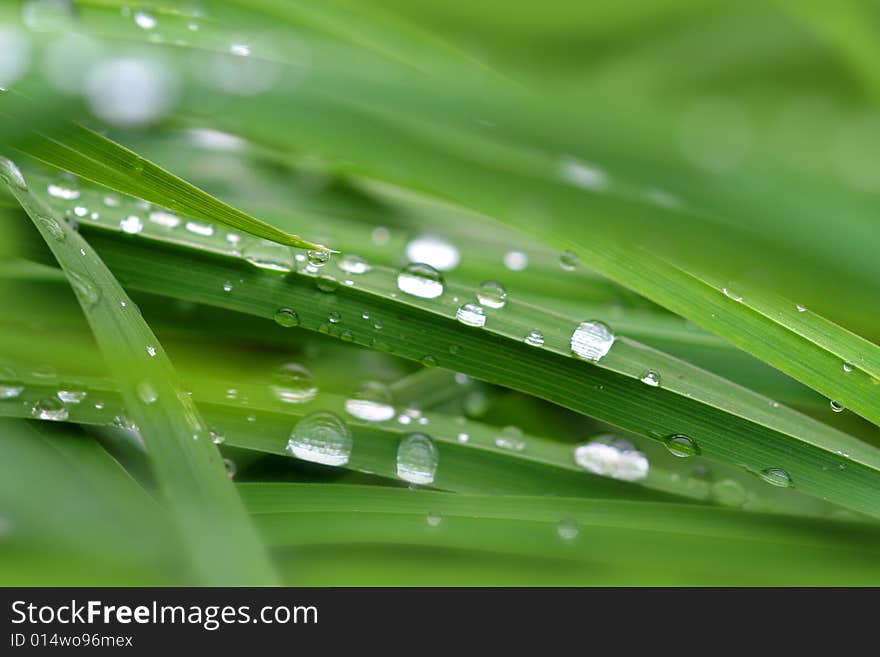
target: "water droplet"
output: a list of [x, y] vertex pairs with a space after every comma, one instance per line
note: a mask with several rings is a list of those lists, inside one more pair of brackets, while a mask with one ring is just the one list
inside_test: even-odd
[[313, 273], [328, 263], [332, 254], [325, 250], [309, 250], [306, 254], [309, 270]]
[[504, 287], [499, 283], [495, 281], [484, 281], [481, 285], [477, 293], [477, 300], [484, 306], [494, 309], [499, 309], [505, 307], [507, 300], [507, 293]]
[[648, 369], [641, 375], [640, 380], [643, 383], [652, 387], [660, 387], [661, 383], [661, 376], [656, 370]]
[[371, 233], [371, 239], [374, 244], [378, 246], [382, 246], [388, 243], [390, 239], [390, 232], [387, 228], [379, 226], [373, 229]]
[[533, 329], [525, 336], [524, 341], [527, 344], [531, 346], [535, 346], [539, 347], [544, 345], [544, 337], [543, 333], [539, 330]]
[[562, 268], [567, 271], [573, 271], [579, 266], [579, 259], [577, 255], [571, 251], [566, 251], [560, 254], [559, 263]]
[[66, 404], [79, 404], [85, 399], [87, 395], [86, 391], [81, 391], [59, 390], [56, 394], [60, 401], [64, 402]]
[[267, 270], [285, 272], [293, 271], [295, 267], [293, 253], [289, 247], [266, 240], [254, 240], [247, 243], [242, 252], [242, 257], [256, 267]]
[[333, 277], [329, 275], [321, 275], [316, 280], [316, 287], [321, 291], [327, 293], [334, 293], [338, 288], [338, 281]]
[[339, 313], [336, 311], [332, 311], [328, 316], [328, 321], [332, 324], [337, 324], [341, 321], [341, 317]]
[[796, 305], [796, 308], [797, 312], [802, 313], [806, 311], [807, 310], [806, 307], [805, 307], [801, 305]]
[[47, 190], [50, 196], [63, 200], [77, 200], [80, 196], [80, 192], [77, 188], [75, 183], [66, 179], [61, 181], [49, 184]]
[[843, 366], [843, 370], [848, 373], [853, 371], [854, 366], [852, 363], [848, 361], [844, 361]]
[[12, 385], [8, 385], [2, 384], [0, 387], [0, 400], [5, 400], [17, 398], [24, 390], [23, 386]]
[[434, 356], [430, 355], [425, 355], [420, 361], [423, 366], [428, 367], [434, 367], [438, 365], [438, 361]]
[[592, 473], [624, 481], [638, 481], [643, 479], [647, 476], [649, 469], [649, 463], [647, 457], [627, 441], [611, 436], [601, 436], [575, 448], [574, 453], [575, 464]]
[[444, 282], [441, 274], [435, 269], [429, 265], [420, 263], [410, 263], [397, 274], [397, 286], [404, 293], [422, 298], [431, 299], [441, 296], [444, 290]]
[[48, 234], [50, 238], [58, 242], [64, 241], [66, 237], [66, 233], [60, 223], [51, 217], [38, 215], [36, 216], [36, 220], [39, 224]]
[[237, 468], [235, 462], [228, 458], [223, 458], [223, 462], [226, 473], [229, 478], [234, 478], [237, 473]]
[[485, 325], [486, 321], [486, 316], [482, 307], [476, 304], [470, 303], [466, 303], [459, 307], [456, 312], [456, 319], [463, 324], [475, 327], [481, 327]]
[[185, 229], [191, 233], [205, 237], [211, 237], [214, 233], [214, 226], [210, 224], [191, 221], [185, 223]]
[[69, 416], [69, 412], [59, 399], [53, 397], [40, 400], [35, 403], [31, 410], [31, 415], [42, 420], [59, 421], [66, 421]]
[[27, 185], [23, 175], [15, 163], [6, 157], [0, 157], [0, 178], [9, 185], [22, 190], [27, 190]]
[[442, 521], [442, 517], [439, 513], [435, 512], [429, 512], [426, 517], [426, 521], [429, 527], [438, 527]]
[[275, 375], [270, 389], [278, 400], [287, 403], [304, 403], [310, 401], [316, 397], [318, 390], [314, 383], [311, 372], [302, 365], [295, 363], [288, 363], [279, 368]]
[[556, 526], [557, 535], [563, 540], [570, 541], [574, 540], [579, 535], [579, 529], [577, 523], [571, 519], [563, 519]]
[[459, 432], [456, 437], [458, 442], [464, 444], [468, 442], [470, 438], [468, 434], [464, 432]]
[[397, 474], [400, 479], [414, 484], [427, 485], [433, 484], [438, 464], [438, 452], [432, 440], [423, 434], [412, 434], [401, 441], [398, 447], [397, 456]]
[[440, 236], [428, 234], [417, 237], [409, 242], [406, 247], [406, 257], [410, 262], [426, 264], [439, 271], [448, 271], [453, 269], [459, 264], [460, 256], [458, 249], [452, 244]]
[[581, 358], [595, 362], [599, 362], [611, 349], [615, 341], [615, 337], [606, 324], [598, 321], [581, 322], [572, 335], [570, 341], [571, 351]]
[[[225, 281], [222, 287], [223, 291], [228, 293], [232, 291], [234, 288], [232, 282], [227, 280], [228, 281]], [[276, 320], [277, 322], [277, 317]]]
[[88, 306], [93, 306], [98, 303], [101, 297], [101, 291], [99, 287], [95, 285], [91, 278], [84, 274], [72, 270], [68, 270], [67, 274], [69, 282], [80, 300]]
[[299, 318], [297, 313], [293, 310], [289, 308], [281, 308], [274, 313], [274, 321], [279, 325], [283, 327], [294, 327], [299, 325]]
[[120, 221], [119, 227], [122, 231], [129, 234], [137, 234], [141, 232], [143, 228], [143, 224], [139, 216], [135, 215], [131, 215]]
[[165, 211], [160, 210], [151, 212], [148, 216], [150, 222], [166, 228], [172, 229], [178, 227], [182, 220], [175, 214]]
[[152, 13], [145, 9], [139, 9], [134, 12], [133, 17], [136, 24], [141, 28], [147, 30], [155, 28], [157, 24], [157, 19]]
[[366, 260], [359, 256], [354, 254], [346, 254], [338, 263], [339, 268], [346, 273], [360, 275], [370, 271], [371, 267]]
[[105, 206], [110, 207], [115, 207], [119, 206], [120, 202], [117, 196], [107, 194], [103, 198], [103, 202]]
[[347, 413], [359, 419], [372, 422], [387, 421], [394, 417], [395, 411], [393, 405], [393, 398], [391, 390], [385, 383], [369, 381], [362, 384], [353, 396], [345, 401], [345, 409]]
[[145, 380], [137, 384], [136, 390], [139, 398], [146, 404], [152, 404], [158, 399], [158, 395], [152, 384], [149, 381]]
[[747, 498], [747, 493], [744, 487], [738, 482], [732, 479], [724, 479], [714, 483], [713, 482], [711, 491], [714, 498], [717, 502], [725, 506], [736, 507], [742, 506], [745, 502]]
[[830, 404], [831, 408], [833, 412], [838, 413], [842, 412], [845, 408], [842, 404], [836, 401], [832, 400], [831, 399]]
[[791, 487], [792, 483], [790, 475], [785, 470], [778, 468], [768, 468], [759, 473], [761, 478], [768, 483], [780, 487]]
[[224, 444], [226, 440], [225, 436], [221, 433], [213, 429], [209, 430], [209, 435], [212, 443], [216, 445]]
[[502, 429], [500, 434], [494, 438], [494, 444], [500, 448], [519, 452], [525, 449], [526, 444], [523, 438], [523, 434], [522, 430], [514, 426], [507, 426]]
[[723, 294], [729, 298], [737, 302], [742, 302], [743, 298], [742, 296], [735, 292], [729, 287], [723, 287], [722, 290]]
[[606, 172], [591, 163], [587, 163], [569, 156], [564, 156], [559, 163], [561, 177], [567, 182], [578, 187], [594, 191], [600, 190], [606, 188], [608, 184], [608, 178]]
[[332, 413], [322, 411], [307, 416], [302, 419], [294, 426], [287, 444], [287, 451], [297, 458], [316, 463], [332, 466], [342, 466], [348, 463], [353, 445], [352, 435], [349, 429], [342, 420]]
[[503, 262], [506, 268], [511, 271], [522, 271], [526, 269], [528, 265], [528, 256], [524, 253], [520, 251], [510, 251], [505, 254], [503, 258]]
[[73, 214], [77, 217], [81, 218], [86, 216], [88, 213], [88, 208], [84, 206], [75, 206], [73, 210]]
[[157, 353], [157, 351], [156, 347], [151, 345], [148, 345], [145, 347], [147, 352], [150, 357], [155, 357]]
[[686, 457], [699, 455], [701, 451], [695, 442], [690, 438], [682, 434], [675, 434], [665, 438], [664, 443], [671, 454], [678, 457]]

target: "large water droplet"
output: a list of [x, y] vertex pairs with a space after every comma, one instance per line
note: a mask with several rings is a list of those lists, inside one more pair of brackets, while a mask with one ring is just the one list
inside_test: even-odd
[[158, 395], [151, 382], [144, 380], [137, 384], [136, 390], [139, 398], [146, 404], [152, 404], [158, 399]]
[[59, 399], [52, 397], [39, 400], [34, 405], [31, 410], [31, 415], [42, 420], [59, 421], [66, 421], [69, 416], [68, 410]]
[[611, 349], [615, 341], [615, 337], [606, 324], [599, 321], [589, 321], [580, 323], [573, 333], [570, 340], [571, 351], [581, 358], [595, 362], [600, 361]]
[[403, 439], [398, 446], [397, 457], [397, 474], [400, 479], [415, 484], [428, 485], [433, 483], [438, 465], [438, 453], [436, 447], [430, 438], [422, 434], [413, 434]]
[[143, 228], [143, 223], [139, 216], [135, 215], [130, 215], [119, 222], [120, 229], [124, 232], [130, 234], [137, 234], [141, 232]]
[[784, 470], [780, 468], [769, 468], [761, 471], [759, 474], [764, 481], [778, 487], [791, 487], [792, 483], [790, 475]]
[[524, 341], [527, 344], [531, 346], [535, 346], [539, 347], [544, 345], [544, 334], [539, 330], [536, 329], [532, 330], [525, 336]]
[[86, 391], [59, 390], [56, 394], [60, 401], [66, 404], [79, 404], [85, 399], [87, 395]]
[[404, 293], [422, 298], [431, 299], [441, 296], [444, 290], [444, 282], [441, 274], [435, 269], [429, 265], [421, 263], [410, 263], [397, 274], [397, 286]]
[[331, 466], [342, 466], [348, 463], [353, 445], [352, 435], [349, 429], [342, 420], [332, 413], [322, 411], [310, 415], [302, 419], [294, 426], [287, 444], [287, 451], [299, 459]]
[[315, 386], [311, 372], [302, 365], [295, 363], [284, 364], [276, 373], [270, 389], [275, 397], [282, 402], [291, 403], [304, 403], [314, 399], [319, 389]]
[[519, 452], [524, 450], [526, 445], [522, 430], [515, 426], [507, 426], [502, 429], [499, 435], [494, 438], [494, 444], [498, 447], [505, 449]]
[[339, 268], [346, 273], [358, 275], [369, 272], [371, 268], [365, 259], [355, 254], [346, 254], [338, 263]]
[[682, 434], [675, 434], [664, 439], [667, 448], [672, 455], [679, 457], [686, 457], [699, 455], [701, 451], [695, 442], [690, 438]]
[[246, 245], [242, 252], [242, 257], [251, 264], [262, 269], [274, 271], [289, 272], [295, 268], [293, 253], [289, 247], [266, 240], [253, 240]]
[[313, 273], [328, 263], [331, 256], [330, 252], [325, 250], [315, 249], [317, 250], [309, 250], [306, 255], [308, 264], [307, 266], [309, 271]]
[[283, 327], [294, 327], [299, 325], [299, 318], [297, 313], [293, 310], [289, 308], [281, 308], [275, 312], [274, 319], [277, 324]]
[[484, 306], [494, 309], [499, 309], [505, 307], [507, 300], [507, 293], [505, 288], [499, 283], [495, 281], [484, 281], [481, 285], [477, 293], [477, 300]]
[[476, 304], [470, 303], [465, 303], [456, 310], [456, 319], [463, 324], [475, 327], [481, 327], [485, 325], [486, 321], [486, 316], [482, 307]]
[[370, 381], [361, 385], [353, 396], [345, 401], [345, 410], [352, 416], [366, 421], [377, 422], [390, 420], [395, 414], [391, 389], [385, 383]]
[[660, 387], [661, 383], [661, 377], [659, 373], [655, 370], [649, 369], [644, 372], [640, 378], [641, 382], [652, 387]]
[[70, 284], [81, 301], [88, 306], [93, 306], [98, 303], [101, 297], [101, 290], [92, 280], [88, 275], [71, 270], [70, 269], [67, 273]]
[[577, 465], [590, 472], [620, 480], [629, 481], [638, 481], [643, 479], [647, 476], [649, 469], [649, 463], [647, 457], [627, 441], [611, 436], [601, 436], [574, 449], [574, 460]]
[[6, 157], [0, 157], [0, 178], [9, 185], [22, 190], [27, 190], [27, 185], [23, 175], [15, 163]]
[[409, 242], [406, 247], [406, 257], [410, 262], [426, 264], [440, 271], [448, 271], [454, 269], [460, 261], [460, 255], [458, 249], [452, 244], [440, 236], [428, 234], [417, 237]]

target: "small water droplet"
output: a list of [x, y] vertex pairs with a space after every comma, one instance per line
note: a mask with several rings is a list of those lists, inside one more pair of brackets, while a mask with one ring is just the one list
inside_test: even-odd
[[309, 250], [306, 254], [309, 270], [313, 273], [328, 263], [332, 254], [325, 250]]
[[170, 212], [162, 210], [158, 210], [156, 211], [152, 211], [148, 216], [149, 221], [164, 228], [173, 229], [178, 227], [182, 220], [176, 215]]
[[141, 232], [143, 228], [143, 223], [139, 216], [135, 215], [131, 215], [120, 221], [119, 227], [122, 231], [129, 234], [137, 234]]
[[735, 292], [729, 287], [723, 287], [722, 290], [723, 294], [729, 298], [737, 302], [742, 302], [743, 298], [742, 296]]
[[0, 387], [0, 400], [16, 399], [23, 391], [24, 387], [23, 386], [2, 384]]
[[226, 440], [225, 436], [221, 433], [213, 429], [209, 429], [209, 436], [213, 444], [217, 445], [224, 444]]
[[574, 271], [579, 265], [579, 258], [573, 251], [566, 251], [560, 254], [559, 263], [562, 268], [567, 271]]
[[59, 390], [56, 394], [60, 401], [64, 402], [66, 404], [80, 404], [87, 396], [87, 391]]
[[482, 283], [477, 293], [477, 299], [483, 306], [494, 309], [499, 309], [505, 307], [507, 300], [507, 293], [504, 287], [499, 282], [489, 280]]
[[316, 397], [318, 389], [314, 383], [311, 372], [302, 365], [295, 363], [288, 363], [279, 368], [275, 374], [270, 389], [274, 396], [280, 401], [287, 403], [304, 403], [310, 401]]
[[103, 202], [105, 206], [110, 207], [118, 207], [120, 203], [118, 197], [108, 194], [103, 197]]
[[848, 361], [844, 361], [843, 366], [843, 370], [848, 373], [853, 371], [854, 367], [852, 363]]
[[570, 340], [571, 351], [581, 358], [594, 362], [599, 362], [611, 349], [615, 341], [615, 337], [606, 324], [599, 321], [589, 321], [580, 323], [573, 333]]
[[371, 233], [371, 239], [373, 243], [377, 246], [382, 246], [388, 243], [390, 239], [390, 231], [385, 227], [380, 226], [373, 229]]
[[475, 327], [481, 327], [485, 325], [486, 321], [486, 316], [482, 307], [476, 304], [470, 303], [465, 303], [456, 310], [456, 319], [463, 324]]
[[523, 434], [522, 430], [514, 426], [507, 426], [502, 429], [500, 434], [494, 438], [494, 444], [500, 448], [519, 452], [525, 449], [526, 444], [523, 438]]
[[442, 516], [436, 512], [429, 512], [426, 517], [426, 521], [429, 527], [433, 528], [437, 527], [441, 524], [442, 520]]
[[33, 406], [31, 410], [31, 415], [42, 420], [59, 421], [66, 421], [69, 416], [69, 411], [58, 398], [52, 397], [39, 400]]
[[299, 325], [299, 318], [297, 313], [293, 310], [289, 308], [281, 308], [274, 313], [274, 320], [279, 326], [286, 327], [294, 327]]
[[562, 519], [556, 526], [557, 535], [564, 541], [571, 541], [577, 538], [579, 531], [577, 523], [571, 519]]
[[797, 312], [802, 313], [806, 311], [807, 310], [806, 307], [805, 307], [801, 305], [796, 305], [796, 308]]
[[149, 11], [145, 9], [138, 9], [133, 14], [134, 22], [141, 28], [147, 30], [155, 28], [158, 22], [155, 16]]
[[293, 253], [289, 247], [266, 240], [256, 239], [247, 243], [242, 252], [242, 257], [251, 264], [259, 268], [272, 271], [287, 272], [293, 271], [295, 267]]
[[838, 413], [839, 413], [845, 410], [845, 407], [840, 403], [836, 401], [832, 400], [831, 399], [830, 404], [831, 408], [833, 412]]
[[439, 297], [444, 292], [444, 282], [441, 274], [435, 269], [429, 265], [421, 263], [409, 263], [397, 274], [397, 286], [404, 293], [422, 298], [431, 299]]
[[214, 233], [214, 226], [210, 224], [191, 221], [185, 223], [185, 228], [188, 232], [205, 237], [211, 237]]
[[339, 283], [335, 278], [329, 275], [323, 275], [316, 278], [315, 283], [317, 288], [321, 291], [327, 293], [333, 293], [338, 289]]
[[321, 411], [305, 417], [295, 424], [291, 432], [287, 446], [287, 451], [297, 458], [316, 463], [332, 466], [342, 466], [348, 463], [353, 445], [352, 435], [349, 429], [342, 420], [332, 413]]
[[661, 383], [661, 375], [656, 370], [649, 369], [644, 372], [640, 378], [641, 382], [652, 387], [660, 387]]
[[369, 381], [362, 384], [352, 397], [345, 401], [345, 409], [348, 414], [359, 419], [372, 422], [387, 421], [394, 417], [393, 397], [390, 387], [383, 383], [374, 381]]
[[647, 457], [627, 441], [607, 435], [598, 437], [586, 443], [576, 447], [574, 451], [574, 460], [578, 466], [592, 473], [624, 481], [638, 481], [643, 479], [647, 476], [649, 469], [649, 463]]
[[23, 175], [15, 163], [11, 160], [5, 157], [0, 157], [0, 178], [9, 185], [21, 190], [27, 190], [27, 184]]
[[147, 352], [150, 357], [155, 357], [157, 353], [157, 351], [156, 347], [151, 345], [148, 345], [145, 347]]
[[69, 282], [80, 300], [88, 306], [93, 306], [98, 303], [101, 297], [101, 290], [92, 280], [89, 276], [72, 270], [68, 270], [67, 275]]
[[426, 355], [421, 359], [420, 363], [426, 367], [433, 367], [437, 366], [438, 362], [434, 356], [430, 355]]
[[469, 434], [468, 434], [464, 432], [459, 432], [456, 437], [458, 442], [463, 444], [468, 442], [470, 438]]
[[222, 287], [223, 291], [228, 293], [232, 291], [234, 287], [232, 282], [227, 280], [228, 281], [225, 281]]
[[52, 217], [37, 215], [36, 220], [53, 241], [62, 242], [66, 239], [66, 233], [60, 223]]
[[69, 201], [78, 199], [80, 196], [80, 192], [74, 181], [65, 178], [57, 182], [51, 183], [47, 186], [47, 191], [51, 197]]
[[332, 311], [328, 316], [328, 321], [332, 324], [337, 324], [341, 321], [341, 317], [339, 313], [336, 311]]
[[400, 479], [414, 484], [428, 485], [433, 484], [438, 464], [438, 453], [436, 447], [429, 437], [423, 434], [413, 434], [403, 439], [398, 446], [397, 457], [397, 475]]
[[146, 404], [152, 404], [158, 399], [158, 395], [152, 384], [149, 381], [145, 380], [137, 384], [136, 390], [139, 398]]
[[371, 267], [364, 258], [354, 254], [346, 254], [338, 263], [339, 268], [346, 273], [358, 275], [364, 274], [370, 271]]
[[410, 241], [406, 247], [406, 257], [410, 262], [426, 264], [439, 271], [448, 271], [453, 269], [459, 264], [460, 256], [457, 247], [445, 239], [437, 235], [428, 234], [417, 237]]
[[524, 253], [520, 251], [510, 251], [505, 254], [503, 258], [504, 266], [511, 271], [522, 271], [526, 269], [528, 265], [528, 256]]
[[780, 487], [792, 487], [792, 481], [790, 475], [785, 470], [778, 468], [768, 468], [759, 473], [761, 478], [768, 483]]
[[678, 457], [686, 457], [699, 455], [701, 451], [695, 442], [690, 438], [682, 434], [675, 434], [665, 438], [664, 443], [671, 454]]
[[533, 329], [525, 336], [524, 341], [527, 344], [531, 346], [535, 346], [539, 347], [544, 345], [544, 337], [543, 333], [539, 330]]
[[736, 507], [742, 506], [745, 502], [747, 498], [747, 493], [744, 487], [738, 482], [732, 479], [724, 479], [712, 484], [711, 492], [715, 500], [719, 503], [725, 506]]

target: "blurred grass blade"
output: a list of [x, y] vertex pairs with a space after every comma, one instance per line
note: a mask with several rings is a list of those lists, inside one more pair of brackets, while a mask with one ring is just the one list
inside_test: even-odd
[[113, 141], [78, 124], [63, 123], [48, 133], [32, 131], [16, 141], [15, 148], [43, 162], [114, 190], [134, 196], [178, 212], [225, 225], [280, 244], [307, 249], [325, 248], [272, 226], [227, 204]]
[[[272, 584], [274, 579], [271, 565], [246, 515], [208, 431], [192, 402], [178, 385], [172, 365], [136, 307], [89, 244], [64, 221], [55, 219], [49, 210], [29, 193], [25, 179], [13, 162], [0, 159], [1, 176], [27, 213], [64, 270], [86, 316], [109, 369], [119, 383], [126, 408], [143, 436], [160, 486], [188, 549], [188, 561], [198, 581], [204, 584]], [[35, 406], [37, 416], [49, 414], [58, 417], [54, 403], [52, 407]]]

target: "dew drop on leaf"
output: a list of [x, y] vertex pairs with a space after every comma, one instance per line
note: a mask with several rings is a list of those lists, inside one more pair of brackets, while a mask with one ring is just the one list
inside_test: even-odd
[[322, 411], [307, 416], [296, 423], [291, 432], [286, 448], [294, 457], [311, 462], [332, 466], [342, 466], [348, 463], [353, 446], [352, 434], [346, 424], [333, 413]]
[[436, 447], [429, 437], [423, 434], [413, 434], [402, 439], [397, 449], [396, 470], [399, 478], [410, 483], [421, 485], [431, 485], [434, 481], [439, 459]]

